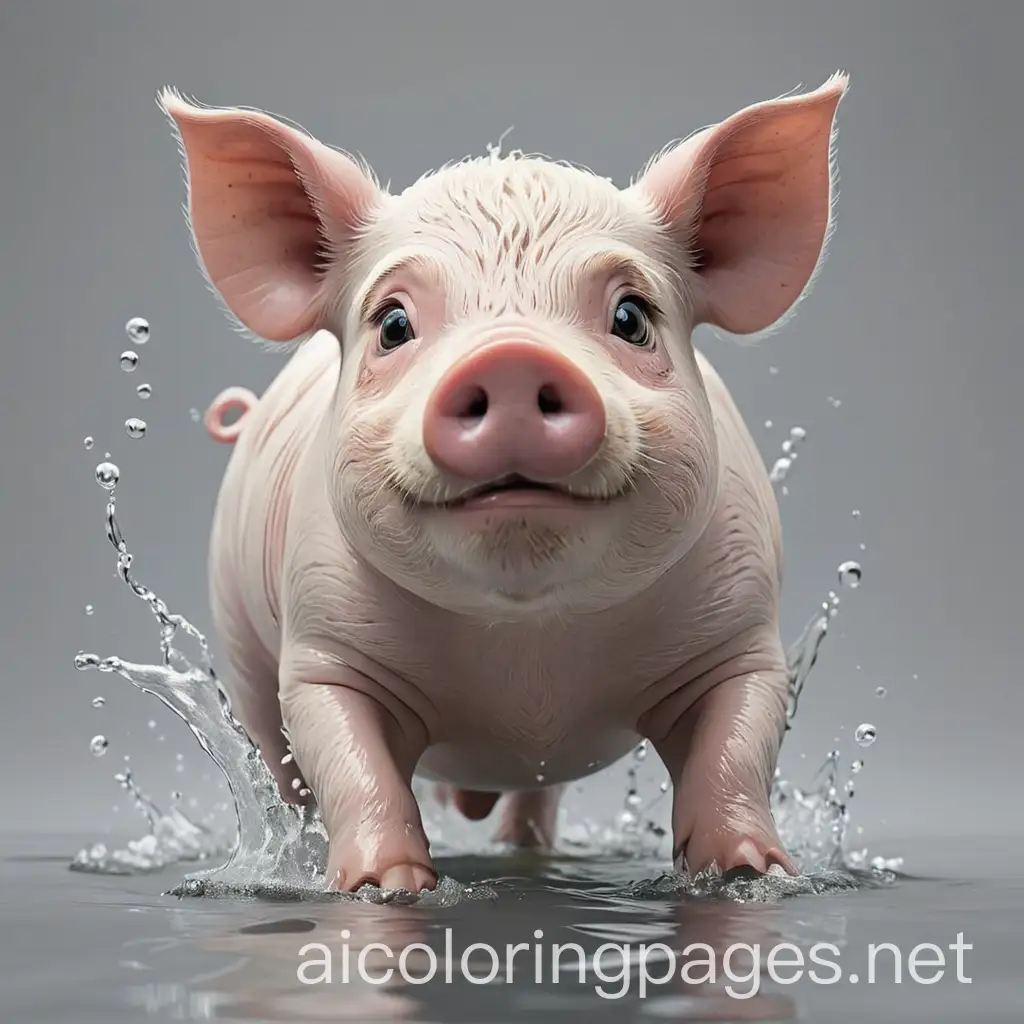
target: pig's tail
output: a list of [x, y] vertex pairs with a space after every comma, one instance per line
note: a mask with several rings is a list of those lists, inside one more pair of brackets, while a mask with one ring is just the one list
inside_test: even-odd
[[[243, 387], [234, 386], [226, 389], [217, 396], [207, 410], [204, 417], [204, 425], [212, 438], [221, 443], [230, 444], [235, 442], [241, 433], [247, 415], [259, 400], [254, 393]], [[231, 424], [224, 424], [224, 417], [232, 409], [240, 410], [238, 418]]]

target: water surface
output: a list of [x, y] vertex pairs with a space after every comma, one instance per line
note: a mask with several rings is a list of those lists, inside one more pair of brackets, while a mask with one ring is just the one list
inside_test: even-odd
[[[1024, 920], [1024, 876], [1017, 840], [897, 841], [915, 870], [913, 877], [768, 902], [742, 899], [742, 878], [731, 896], [695, 897], [671, 893], [653, 883], [667, 868], [661, 860], [590, 858], [552, 860], [510, 856], [441, 859], [440, 871], [473, 890], [453, 906], [380, 904], [349, 900], [297, 901], [180, 898], [163, 894], [180, 882], [180, 869], [127, 877], [71, 872], [67, 862], [88, 836], [6, 834], [0, 840], [0, 916], [3, 922], [0, 1019], [11, 1024], [114, 1024], [149, 1021], [369, 1021], [450, 1022], [712, 1020], [808, 1021], [835, 1024], [863, 1021], [1021, 1021], [1024, 1008], [1021, 925]], [[784, 940], [795, 944], [805, 955], [817, 943], [833, 943], [844, 978], [833, 984], [776, 984], [764, 973], [753, 998], [735, 999], [718, 986], [650, 983], [641, 999], [637, 964], [624, 994], [621, 962], [605, 953], [604, 982], [591, 971], [581, 985], [577, 957], [565, 952], [558, 982], [551, 981], [551, 943], [578, 943], [590, 959], [603, 943], [665, 945], [677, 952], [694, 943], [708, 943], [721, 958], [730, 943], [760, 944], [763, 955]], [[414, 942], [435, 949], [438, 973], [426, 984], [407, 985], [396, 972], [390, 985], [361, 982], [356, 962], [359, 949], [377, 941], [399, 952]], [[461, 977], [462, 952], [479, 941], [491, 944], [503, 958], [506, 944], [540, 945], [546, 962], [540, 984], [536, 982], [530, 953], [516, 955], [512, 985], [500, 979], [476, 985]], [[959, 931], [973, 948], [962, 954], [967, 984], [957, 983], [954, 954], [947, 952], [947, 974], [934, 985], [915, 984], [907, 975], [906, 959], [916, 944], [929, 941], [948, 949]], [[308, 985], [299, 982], [300, 949], [312, 942], [332, 949], [331, 983]], [[904, 953], [903, 981], [894, 985], [892, 958], [879, 953], [874, 984], [867, 984], [867, 944], [894, 942]], [[484, 978], [491, 968], [489, 954], [479, 952], [468, 962], [471, 975]], [[409, 975], [422, 978], [430, 963], [422, 949], [406, 962]], [[375, 977], [394, 964], [378, 952], [366, 961], [366, 973]], [[348, 931], [350, 982], [342, 981], [343, 929]], [[451, 984], [445, 981], [446, 933], [454, 959]], [[651, 952], [646, 973], [659, 978], [666, 969]], [[733, 975], [749, 978], [749, 963], [734, 960]], [[741, 995], [756, 987], [747, 979], [732, 986]]]

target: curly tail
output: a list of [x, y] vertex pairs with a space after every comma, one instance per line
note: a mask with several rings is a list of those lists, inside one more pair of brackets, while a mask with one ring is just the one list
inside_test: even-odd
[[[241, 432], [246, 416], [258, 401], [257, 396], [248, 389], [236, 386], [227, 388], [216, 397], [204, 415], [204, 425], [212, 438], [220, 443], [231, 444], [237, 440]], [[228, 425], [223, 422], [224, 415], [232, 409], [238, 409], [241, 413], [235, 422]]]

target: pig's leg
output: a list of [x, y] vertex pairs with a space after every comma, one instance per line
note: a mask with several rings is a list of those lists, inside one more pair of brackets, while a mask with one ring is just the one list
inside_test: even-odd
[[366, 691], [374, 688], [364, 676], [335, 661], [330, 667], [333, 683], [305, 681], [311, 676], [324, 678], [324, 663], [309, 673], [287, 667], [287, 658], [281, 672], [281, 708], [295, 757], [316, 796], [330, 841], [327, 869], [328, 887], [353, 892], [366, 883], [418, 892], [436, 886], [436, 876], [411, 783], [414, 768], [427, 744], [423, 725], [386, 706]]
[[434, 789], [435, 797], [441, 806], [446, 806], [450, 803], [467, 819], [473, 821], [481, 821], [490, 815], [501, 796], [501, 792], [463, 789], [445, 784], [439, 784]]
[[219, 567], [212, 598], [214, 623], [226, 649], [226, 669], [221, 681], [230, 700], [232, 714], [244, 727], [277, 782], [281, 797], [286, 802], [304, 804], [306, 785], [293, 758], [288, 758], [288, 743], [282, 732], [281, 710], [278, 700], [278, 672], [276, 663], [265, 650], [242, 608], [242, 603], [235, 590], [232, 575]]
[[278, 683], [276, 673], [262, 666], [238, 664], [229, 658], [228, 677], [222, 681], [231, 701], [232, 714], [241, 722], [250, 738], [259, 749], [261, 756], [276, 781], [282, 800], [287, 803], [307, 803], [308, 787], [288, 747], [288, 742], [283, 733], [280, 710], [276, 697]]
[[768, 801], [784, 730], [789, 678], [779, 658], [763, 669], [750, 670], [750, 657], [744, 657], [745, 665], [722, 666], [715, 674], [718, 679], [701, 698], [674, 721], [667, 713], [672, 702], [668, 702], [660, 718], [657, 708], [647, 730], [674, 783], [673, 818], [673, 858], [680, 867], [694, 874], [714, 865], [722, 872], [745, 865], [763, 873], [776, 864], [792, 874], [798, 873], [780, 841]]
[[[557, 813], [564, 786], [553, 786], [541, 790], [515, 791], [507, 797], [495, 841], [523, 848], [549, 848], [553, 845], [557, 829]], [[440, 784], [435, 789], [436, 798], [444, 807], [450, 803], [470, 821], [479, 821], [488, 817], [503, 795], [499, 792], [469, 790]]]
[[519, 791], [510, 794], [504, 808], [499, 828], [495, 836], [497, 842], [508, 843], [521, 848], [549, 849], [553, 847], [556, 835], [559, 804], [565, 787], [560, 784], [539, 790]]

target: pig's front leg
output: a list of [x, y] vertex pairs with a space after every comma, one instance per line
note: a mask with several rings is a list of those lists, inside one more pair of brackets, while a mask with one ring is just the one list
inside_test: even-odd
[[317, 799], [330, 841], [326, 880], [329, 888], [352, 893], [365, 883], [415, 892], [436, 887], [436, 876], [411, 783], [413, 770], [427, 743], [423, 724], [392, 702], [378, 698], [374, 683], [330, 654], [307, 650], [287, 652], [281, 663], [280, 690], [282, 717], [296, 760]]
[[770, 638], [763, 641], [767, 654], [748, 653], [715, 667], [707, 678], [693, 682], [711, 687], [680, 715], [673, 712], [685, 698], [685, 690], [665, 701], [651, 714], [645, 730], [668, 769], [674, 786], [673, 813], [673, 858], [678, 867], [693, 875], [711, 867], [723, 871], [747, 865], [764, 874], [775, 864], [792, 874], [799, 873], [781, 844], [770, 808], [770, 790], [784, 731], [789, 677], [779, 642]]

